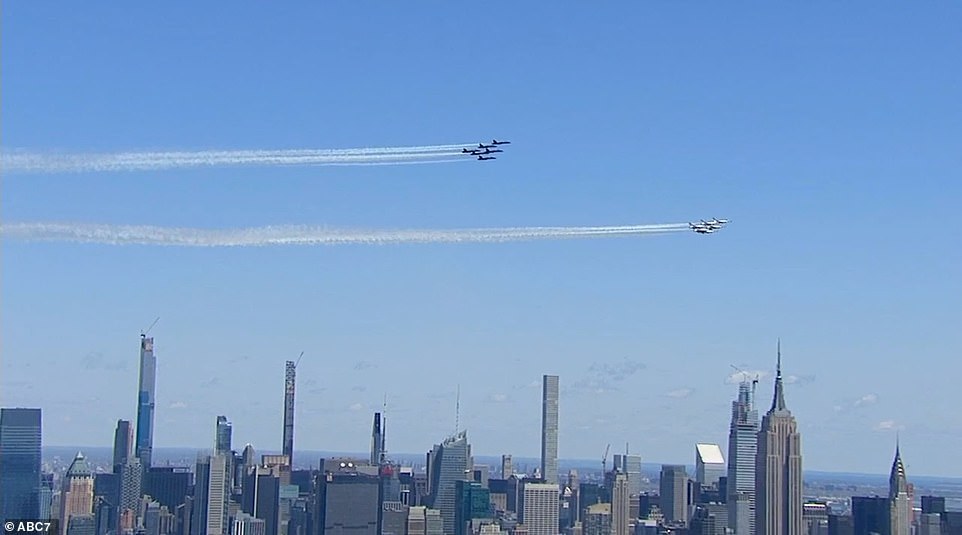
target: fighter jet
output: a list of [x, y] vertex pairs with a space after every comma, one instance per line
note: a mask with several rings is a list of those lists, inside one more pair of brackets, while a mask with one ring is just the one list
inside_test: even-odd
[[493, 145], [498, 145], [509, 144], [512, 142], [508, 141], [499, 141], [495, 139], [493, 139], [492, 142]]
[[480, 150], [475, 150], [471, 152], [471, 154], [476, 155], [485, 155], [495, 153], [499, 153], [504, 152], [503, 150], [499, 149], [486, 149], [482, 151]]
[[462, 148], [462, 153], [469, 154], [473, 154], [475, 150], [475, 149]]
[[695, 232], [701, 234], [709, 234], [714, 232], [718, 229], [712, 227], [703, 225], [701, 224], [689, 223], [690, 229]]
[[479, 150], [480, 149], [488, 149], [495, 148], [495, 146], [494, 144], [490, 145], [487, 145], [480, 143], [478, 145]]
[[721, 219], [713, 218], [710, 222], [711, 224], [716, 225], [724, 225], [730, 222], [730, 220], [726, 219]]
[[493, 160], [497, 158], [492, 156], [491, 157], [487, 157], [479, 155], [477, 157], [479, 161], [489, 160]]

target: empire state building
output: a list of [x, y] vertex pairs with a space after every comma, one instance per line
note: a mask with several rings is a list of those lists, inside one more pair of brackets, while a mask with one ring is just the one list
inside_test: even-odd
[[774, 395], [771, 407], [763, 417], [757, 443], [756, 472], [756, 535], [799, 535], [803, 533], [803, 523], [802, 514], [803, 494], [801, 439], [794, 416], [786, 407], [781, 369], [780, 341], [779, 341]]

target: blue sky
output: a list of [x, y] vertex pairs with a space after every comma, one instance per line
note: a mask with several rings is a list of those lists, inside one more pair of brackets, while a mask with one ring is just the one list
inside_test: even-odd
[[[958, 67], [960, 6], [877, 3], [688, 6], [674, 3], [611, 3], [603, 6], [496, 3], [310, 4], [286, 7], [58, 5], [22, 2], [5, 5], [2, 27], [2, 147], [43, 150], [334, 148], [433, 144], [507, 137], [515, 144], [498, 162], [366, 167], [223, 168], [99, 174], [3, 176], [2, 220], [227, 227], [293, 223], [375, 228], [427, 228], [664, 223], [711, 217], [731, 217], [731, 227], [713, 236], [682, 235], [534, 243], [213, 250], [3, 242], [0, 404], [44, 407], [46, 444], [108, 445], [116, 418], [134, 418], [138, 333], [154, 319], [159, 372], [156, 444], [209, 446], [217, 413], [233, 419], [236, 442], [279, 448], [283, 361], [306, 351], [300, 370], [296, 443], [305, 449], [367, 449], [372, 410], [389, 398], [389, 450], [423, 452], [453, 429], [455, 386], [461, 384], [462, 418], [477, 453], [538, 455], [541, 373], [561, 375], [561, 457], [594, 459], [608, 443], [628, 442], [648, 462], [692, 462], [695, 441], [727, 443], [732, 365], [772, 372], [776, 337], [782, 337], [788, 403], [800, 421], [806, 469], [885, 472], [899, 427], [910, 473], [962, 476], [943, 444], [962, 439], [962, 417], [949, 401], [959, 375], [962, 242], [956, 223], [962, 191], [962, 71]], [[770, 402], [771, 376], [759, 385], [762, 409]]]

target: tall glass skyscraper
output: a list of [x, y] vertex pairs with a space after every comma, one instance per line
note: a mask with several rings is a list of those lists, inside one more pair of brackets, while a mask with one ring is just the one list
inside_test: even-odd
[[556, 485], [559, 483], [557, 462], [558, 458], [559, 395], [559, 376], [543, 375], [542, 420], [541, 467], [541, 476], [547, 483]]
[[754, 405], [754, 390], [755, 382], [744, 380], [739, 385], [738, 399], [732, 402], [731, 420], [729, 438], [727, 477], [727, 497], [729, 525], [737, 535], [755, 535], [755, 470], [757, 447], [757, 433], [759, 429], [758, 413]]
[[216, 421], [215, 442], [215, 453], [222, 454], [228, 454], [231, 452], [232, 432], [232, 424], [228, 421], [227, 417], [222, 415], [217, 417]]
[[444, 440], [442, 444], [435, 446], [429, 457], [429, 483], [433, 498], [432, 507], [440, 511], [444, 527], [444, 533], [449, 534], [455, 533], [456, 516], [456, 481], [466, 480], [472, 464], [470, 449], [466, 436], [466, 431], [460, 431], [455, 435]]
[[41, 410], [25, 408], [2, 408], [0, 412], [0, 522], [10, 519], [39, 519], [40, 511], [41, 463]]
[[136, 429], [136, 456], [140, 461], [144, 470], [148, 470], [151, 465], [154, 412], [155, 407], [156, 361], [153, 351], [154, 339], [141, 335], [141, 342], [139, 378], [138, 403]]

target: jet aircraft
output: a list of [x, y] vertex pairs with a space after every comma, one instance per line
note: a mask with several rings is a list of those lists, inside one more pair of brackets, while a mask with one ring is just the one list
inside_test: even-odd
[[497, 158], [492, 156], [490, 157], [486, 157], [481, 155], [477, 155], [479, 156], [477, 157], [479, 161], [489, 160], [493, 160]]
[[509, 144], [512, 142], [508, 141], [499, 141], [495, 139], [493, 139], [492, 142], [493, 145], [498, 145]]

